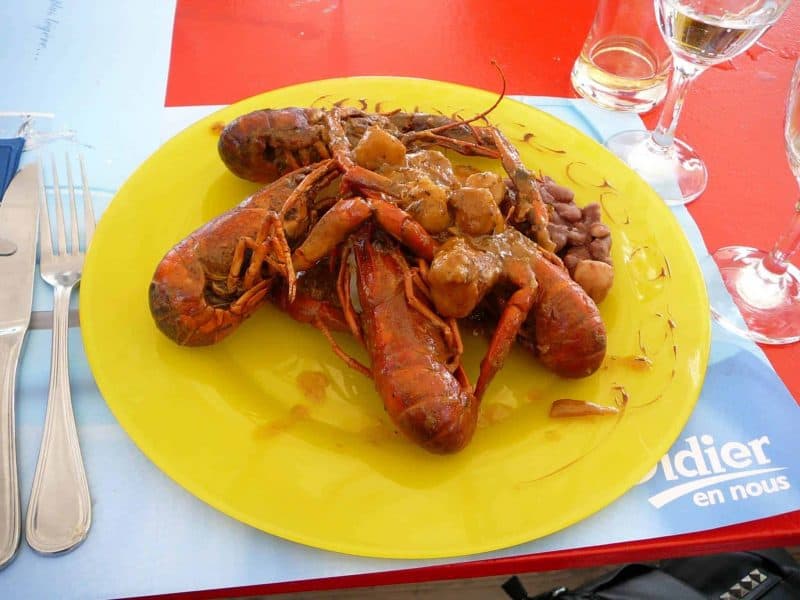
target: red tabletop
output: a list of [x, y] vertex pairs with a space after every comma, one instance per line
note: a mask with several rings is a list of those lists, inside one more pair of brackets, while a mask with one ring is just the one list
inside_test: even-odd
[[[295, 0], [291, 2], [250, 0], [222, 3], [211, 0], [178, 0], [166, 100], [166, 106], [227, 104], [264, 91], [304, 81], [352, 75], [405, 75], [450, 81], [497, 91], [500, 83], [491, 61], [496, 60], [506, 76], [509, 94], [575, 97], [568, 76], [594, 15], [597, 1], [563, 3], [546, 0], [487, 0], [376, 2], [372, 0]], [[794, 60], [800, 55], [800, 3], [793, 3], [778, 23], [760, 40], [766, 50], [757, 49], [701, 75], [689, 92], [677, 134], [694, 146], [707, 162], [710, 178], [707, 191], [689, 207], [710, 250], [736, 243], [769, 248], [788, 224], [799, 192], [784, 153], [782, 131], [785, 100]], [[326, 588], [476, 576], [593, 565], [748, 548], [800, 544], [800, 511], [768, 519], [694, 534], [598, 547], [377, 574], [260, 587], [260, 592]], [[800, 343], [782, 347], [762, 347], [796, 400], [800, 397]], [[643, 117], [648, 127], [655, 125], [658, 109]], [[238, 593], [255, 593], [252, 587]]]

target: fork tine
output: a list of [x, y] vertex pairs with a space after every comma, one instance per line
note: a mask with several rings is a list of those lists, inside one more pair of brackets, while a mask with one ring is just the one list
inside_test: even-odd
[[38, 162], [39, 166], [39, 188], [40, 206], [39, 217], [40, 223], [39, 240], [40, 258], [52, 256], [53, 251], [49, 218], [48, 213], [48, 206], [43, 174], [44, 172], [41, 158]]
[[53, 184], [55, 201], [57, 234], [58, 244], [58, 254], [62, 255], [66, 253], [66, 241], [65, 226], [62, 202], [56, 165], [55, 163], [55, 159], [51, 154], [51, 159], [53, 175]]
[[77, 255], [80, 251], [80, 244], [78, 224], [76, 200], [69, 154], [65, 154], [69, 197], [70, 201], [71, 227], [71, 255]]
[[86, 239], [86, 248], [87, 250], [95, 229], [95, 220], [92, 199], [87, 176], [83, 154], [81, 153], [79, 157], [80, 168], [82, 180], [85, 225]]

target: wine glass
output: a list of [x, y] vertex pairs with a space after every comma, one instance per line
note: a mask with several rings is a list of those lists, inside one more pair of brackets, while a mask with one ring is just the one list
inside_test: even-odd
[[[725, 327], [760, 343], [773, 344], [791, 343], [800, 340], [800, 270], [788, 261], [800, 246], [800, 201], [798, 201], [789, 227], [778, 240], [769, 253], [746, 246], [732, 246], [719, 249], [712, 255], [735, 306], [717, 290], [716, 296], [712, 288], [710, 299], [712, 314]], [[794, 67], [786, 108], [785, 129], [785, 144], [791, 170], [800, 184], [800, 60]]]
[[606, 141], [606, 146], [636, 171], [657, 190], [668, 205], [682, 205], [694, 200], [704, 191], [708, 178], [706, 166], [697, 153], [686, 143], [673, 137], [686, 93], [692, 81], [709, 67], [726, 61], [747, 50], [781, 15], [792, 0], [654, 0], [656, 16], [659, 28], [673, 56], [673, 70], [669, 90], [656, 128], [651, 132], [638, 130], [620, 132]]

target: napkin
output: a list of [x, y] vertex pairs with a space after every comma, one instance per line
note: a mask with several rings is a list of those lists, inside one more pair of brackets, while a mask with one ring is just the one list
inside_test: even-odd
[[25, 138], [17, 137], [18, 138], [0, 139], [0, 199], [4, 195], [5, 191], [16, 173], [18, 168], [22, 152], [25, 142]]

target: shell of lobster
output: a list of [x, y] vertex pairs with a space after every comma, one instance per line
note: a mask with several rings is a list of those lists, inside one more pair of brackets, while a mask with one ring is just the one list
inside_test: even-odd
[[387, 236], [372, 234], [372, 227], [366, 226], [352, 237], [350, 244], [354, 260], [350, 266], [345, 255], [342, 268], [351, 270], [355, 279], [360, 309], [359, 320], [363, 341], [371, 360], [371, 374], [389, 416], [401, 432], [425, 449], [435, 453], [451, 453], [461, 449], [471, 440], [477, 421], [479, 404], [459, 363], [451, 373], [447, 366], [452, 351], [440, 328], [422, 313], [409, 305], [404, 284], [408, 266], [396, 243]]
[[[330, 126], [330, 112], [323, 109], [290, 107], [281, 109], [262, 109], [241, 115], [226, 125], [220, 135], [218, 143], [219, 155], [229, 170], [241, 178], [256, 182], [268, 183], [291, 171], [332, 157]], [[486, 129], [470, 127], [466, 124], [453, 127], [453, 120], [442, 115], [396, 112], [384, 115], [351, 108], [340, 108], [338, 114], [350, 145], [354, 146], [370, 126], [376, 125], [409, 143], [434, 144], [455, 149], [460, 152], [497, 158], [498, 154], [490, 133]], [[444, 132], [435, 132], [442, 127], [448, 127]], [[479, 138], [476, 143], [476, 131]]]

